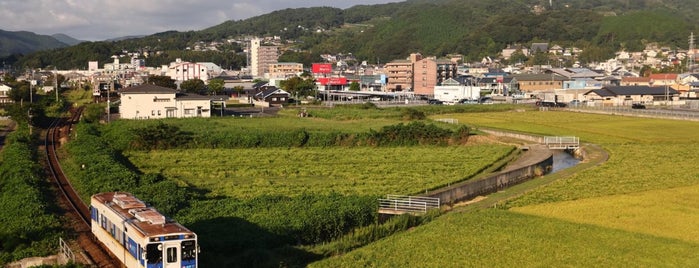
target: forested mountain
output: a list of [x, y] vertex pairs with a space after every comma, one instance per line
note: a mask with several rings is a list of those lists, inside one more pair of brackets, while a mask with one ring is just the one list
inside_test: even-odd
[[62, 42], [51, 36], [43, 35], [38, 35], [34, 33], [23, 31], [8, 31], [0, 30], [0, 57], [4, 57], [13, 54], [24, 54], [34, 52], [34, 51], [50, 49], [66, 47], [68, 44]]
[[699, 19], [694, 16], [699, 10], [698, 0], [490, 0], [413, 0], [404, 2], [374, 5], [362, 5], [344, 9], [327, 7], [286, 9], [243, 20], [233, 20], [199, 31], [180, 32], [172, 31], [119, 41], [87, 42], [72, 47], [36, 53], [20, 58], [17, 65], [39, 67], [53, 64], [61, 68], [81, 68], [90, 60], [105, 61], [122, 50], [135, 51], [165, 51], [160, 56], [146, 59], [147, 66], [158, 66], [176, 56], [193, 61], [202, 60], [215, 62], [227, 68], [237, 68], [245, 64], [242, 48], [237, 45], [229, 45], [220, 52], [206, 52], [184, 51], [196, 43], [233, 39], [243, 36], [278, 36], [285, 40], [295, 41], [288, 47], [316, 55], [322, 53], [352, 53], [360, 60], [383, 63], [395, 59], [404, 58], [410, 53], [419, 52], [425, 55], [443, 56], [448, 53], [461, 53], [469, 60], [477, 60], [484, 56], [495, 56], [508, 45], [517, 44], [528, 45], [533, 42], [547, 42], [582, 48], [585, 52], [580, 59], [584, 61], [603, 60], [622, 48], [632, 51], [641, 50], [647, 42], [655, 42], [675, 48], [687, 49], [690, 32], [699, 33]]
[[54, 34], [50, 36], [61, 42], [70, 46], [78, 44], [85, 41], [82, 40], [79, 40], [69, 36], [65, 34]]

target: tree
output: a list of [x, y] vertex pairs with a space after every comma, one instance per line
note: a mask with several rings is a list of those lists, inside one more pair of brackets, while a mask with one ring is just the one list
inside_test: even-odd
[[354, 81], [350, 83], [350, 85], [349, 90], [352, 91], [360, 91], [360, 86], [358, 82]]
[[211, 79], [209, 82], [208, 87], [211, 94], [216, 95], [220, 92], [223, 91], [225, 82], [224, 81], [223, 79], [217, 78], [215, 79]]
[[30, 100], [30, 89], [32, 88], [29, 83], [30, 82], [24, 81], [20, 82], [17, 82], [13, 84], [15, 85], [10, 85], [12, 88], [9, 93], [10, 98], [15, 102], [20, 102], [23, 100], [27, 101]]
[[280, 87], [288, 92], [293, 96], [308, 96], [313, 95], [314, 91], [315, 85], [314, 81], [310, 78], [304, 79], [300, 77], [293, 77], [286, 80], [280, 82]]
[[182, 90], [188, 93], [196, 93], [198, 94], [206, 90], [206, 86], [204, 82], [200, 79], [189, 79], [191, 80], [184, 81], [180, 86], [181, 90]]
[[234, 92], [236, 92], [237, 96], [239, 96], [243, 93], [244, 89], [244, 87], [242, 86], [237, 86], [233, 87]]
[[159, 86], [164, 87], [175, 89], [177, 89], [177, 87], [174, 80], [168, 76], [154, 75], [149, 75], [148, 78], [147, 83]]

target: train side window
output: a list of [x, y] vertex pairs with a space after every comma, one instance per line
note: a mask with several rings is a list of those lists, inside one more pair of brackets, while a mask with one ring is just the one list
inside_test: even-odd
[[152, 264], [162, 263], [162, 245], [158, 243], [154, 244], [148, 244], [146, 247], [146, 255], [147, 263]]
[[174, 263], [178, 261], [177, 256], [177, 248], [175, 247], [168, 247], [167, 249], [166, 247], [167, 259], [167, 263]]

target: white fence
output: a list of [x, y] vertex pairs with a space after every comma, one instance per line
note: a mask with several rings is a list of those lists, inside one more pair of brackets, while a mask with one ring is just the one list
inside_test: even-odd
[[544, 137], [544, 144], [550, 148], [551, 149], [575, 149], [579, 148], [579, 139], [578, 137], [570, 136], [565, 136], [561, 137], [557, 136], [546, 136], [548, 137]]
[[386, 198], [379, 199], [379, 212], [386, 214], [422, 213], [428, 212], [427, 210], [435, 208], [440, 208], [440, 199], [431, 197], [410, 196], [394, 195], [387, 195]]
[[458, 124], [458, 119], [448, 118], [444, 118], [440, 119], [435, 119], [435, 121], [446, 123], [453, 124]]

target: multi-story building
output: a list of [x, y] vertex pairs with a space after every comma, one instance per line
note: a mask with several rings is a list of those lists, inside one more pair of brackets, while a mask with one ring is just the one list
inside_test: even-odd
[[414, 53], [406, 60], [395, 60], [388, 63], [384, 66], [384, 70], [386, 74], [387, 78], [386, 91], [404, 91], [411, 90], [413, 87], [414, 63], [422, 59], [422, 55], [418, 53]]
[[435, 86], [441, 85], [445, 80], [457, 77], [457, 64], [447, 59], [437, 59], [433, 57], [429, 57], [420, 60], [414, 63], [413, 90], [415, 94], [422, 95], [433, 96]]
[[277, 63], [269, 64], [269, 78], [273, 79], [277, 78], [284, 79], [296, 76], [303, 72], [303, 63], [282, 62]]
[[270, 64], [277, 63], [279, 55], [279, 46], [272, 46], [262, 45], [261, 40], [257, 38], [251, 40], [250, 53], [250, 64], [251, 74], [255, 77], [261, 77], [268, 73]]
[[193, 79], [199, 79], [205, 82], [209, 80], [212, 75], [209, 71], [206, 65], [200, 63], [184, 62], [179, 60], [167, 68], [167, 75], [176, 81], [181, 82]]

